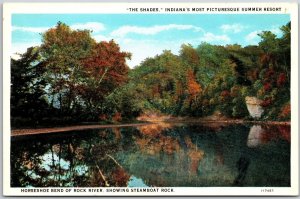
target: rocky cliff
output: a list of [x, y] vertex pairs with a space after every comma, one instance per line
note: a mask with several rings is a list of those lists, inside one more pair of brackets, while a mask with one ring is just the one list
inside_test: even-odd
[[260, 118], [264, 111], [261, 105], [262, 102], [263, 101], [255, 97], [250, 97], [248, 96], [245, 98], [246, 102], [247, 108], [251, 117], [257, 119], [259, 119]]

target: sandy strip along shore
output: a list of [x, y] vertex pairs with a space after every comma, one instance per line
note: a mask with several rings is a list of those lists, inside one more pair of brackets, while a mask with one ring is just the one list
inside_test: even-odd
[[210, 123], [229, 124], [251, 124], [272, 125], [285, 125], [289, 126], [291, 122], [287, 122], [265, 121], [253, 121], [231, 120], [225, 120], [213, 121], [215, 120], [210, 121], [202, 120], [203, 121], [196, 120], [192, 120], [184, 121], [180, 120], [176, 121], [160, 121], [154, 120], [156, 121], [146, 121], [143, 123], [118, 124], [96, 125], [80, 125], [64, 127], [43, 128], [31, 129], [15, 129], [11, 131], [11, 136], [35, 135], [37, 134], [58, 133], [73, 131], [77, 131], [84, 130], [93, 129], [110, 128], [129, 127], [141, 126], [146, 125], [164, 123], [170, 123], [177, 124], [192, 123], [205, 124], [209, 125]]

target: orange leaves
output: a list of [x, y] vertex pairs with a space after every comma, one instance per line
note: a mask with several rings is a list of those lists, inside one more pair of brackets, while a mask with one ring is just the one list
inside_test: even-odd
[[120, 128], [112, 128], [113, 133], [115, 134], [115, 138], [116, 140], [120, 140], [122, 138], [122, 134], [121, 133]]
[[126, 81], [129, 68], [126, 64], [126, 58], [130, 58], [130, 54], [125, 52], [121, 52], [119, 46], [112, 40], [108, 42], [103, 41], [96, 44], [90, 56], [83, 60], [83, 65], [84, 63], [86, 73], [89, 77], [94, 78], [96, 82], [101, 83], [103, 77], [106, 80], [110, 80], [113, 85], [119, 85]]
[[195, 76], [192, 70], [190, 68], [187, 72], [187, 88], [188, 92], [191, 97], [192, 98], [196, 98], [197, 95], [201, 93], [202, 89], [200, 85], [196, 82]]
[[177, 139], [173, 138], [169, 136], [165, 136], [163, 135], [163, 131], [172, 127], [172, 125], [166, 123], [160, 122], [162, 123], [152, 124], [146, 125], [138, 127], [138, 129], [141, 133], [143, 136], [142, 138], [138, 138], [136, 141], [142, 151], [148, 154], [153, 155], [163, 152], [169, 155], [173, 154], [174, 152], [178, 152], [180, 149], [180, 145]]
[[200, 149], [199, 150], [195, 144], [194, 144], [189, 136], [185, 136], [184, 139], [188, 149], [188, 153], [187, 154], [190, 160], [190, 170], [192, 173], [196, 173], [197, 172], [200, 161], [203, 159], [204, 155], [204, 151]]
[[162, 137], [162, 144], [163, 142], [162, 148], [162, 152], [163, 150], [166, 154], [170, 155], [174, 153], [174, 152], [178, 152], [180, 150], [180, 146], [178, 140], [174, 138], [166, 136], [167, 137]]
[[260, 57], [260, 62], [264, 65], [266, 65], [270, 63], [272, 59], [270, 55], [268, 54], [262, 54]]
[[122, 118], [121, 113], [117, 112], [116, 112], [114, 116], [112, 118], [113, 121], [118, 122], [122, 120]]
[[142, 134], [150, 137], [158, 137], [162, 132], [163, 131], [169, 128], [171, 128], [171, 125], [167, 123], [161, 122], [159, 123], [146, 125], [138, 127], [137, 127]]
[[161, 152], [163, 152], [169, 155], [171, 155], [180, 150], [180, 146], [178, 140], [174, 138], [167, 136], [159, 136], [159, 139], [154, 139], [150, 137], [140, 138], [136, 140], [136, 142], [139, 146], [142, 151], [150, 155], [155, 155]]
[[[99, 107], [106, 95], [117, 87], [120, 86], [127, 81], [127, 76], [129, 68], [126, 64], [126, 59], [129, 59], [131, 55], [129, 53], [120, 51], [120, 47], [112, 40], [108, 42], [103, 41], [98, 43], [92, 38], [89, 30], [72, 30], [70, 27], [63, 23], [59, 22], [56, 27], [50, 29], [43, 34], [42, 54], [45, 58], [48, 78], [55, 95], [65, 89], [65, 95], [62, 96], [60, 107], [66, 106], [67, 110], [72, 108], [71, 104], [77, 101], [76, 95], [80, 97], [88, 109]], [[118, 116], [116, 119], [121, 120]]]
[[286, 103], [286, 105], [282, 107], [281, 112], [279, 116], [279, 117], [283, 118], [287, 118], [291, 117], [291, 106], [289, 102], [287, 105]]

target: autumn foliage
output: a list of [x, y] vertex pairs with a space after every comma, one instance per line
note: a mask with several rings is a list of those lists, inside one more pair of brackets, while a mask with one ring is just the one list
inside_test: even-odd
[[117, 112], [116, 112], [112, 118], [113, 121], [118, 122], [122, 120], [122, 118], [121, 113]]
[[112, 40], [108, 42], [103, 41], [95, 45], [90, 55], [85, 59], [83, 61], [84, 70], [88, 78], [92, 79], [94, 84], [100, 84], [104, 80], [109, 81], [116, 86], [118, 86], [125, 82], [127, 78], [127, 74], [129, 69], [126, 63], [126, 59], [131, 57], [130, 53], [121, 52], [118, 44], [117, 44]]
[[279, 117], [284, 118], [290, 118], [291, 116], [291, 105], [290, 104], [286, 104], [286, 105], [282, 107], [281, 112], [279, 116]]
[[196, 82], [195, 76], [192, 70], [190, 68], [187, 72], [187, 89], [191, 99], [195, 99], [197, 95], [201, 93], [202, 90], [200, 85]]
[[277, 86], [280, 87], [286, 83], [287, 79], [285, 74], [284, 73], [280, 73], [277, 79]]
[[[11, 90], [12, 114], [14, 118], [29, 118], [37, 124], [43, 120], [50, 121], [53, 117], [56, 123], [67, 121], [74, 122], [93, 121], [121, 121], [125, 119], [133, 119], [148, 111], [152, 111], [175, 116], [185, 116], [202, 117], [210, 115], [217, 111], [228, 117], [235, 118], [248, 118], [249, 114], [245, 101], [246, 96], [254, 96], [263, 101], [262, 105], [264, 109], [262, 119], [269, 120], [289, 120], [290, 116], [290, 22], [282, 27], [283, 35], [279, 37], [270, 31], [262, 31], [259, 35], [261, 39], [258, 45], [242, 46], [237, 44], [231, 45], [212, 45], [204, 42], [195, 47], [189, 44], [183, 44], [178, 55], [174, 54], [169, 50], [165, 50], [160, 54], [146, 59], [132, 69], [127, 66], [126, 61], [131, 58], [131, 53], [122, 51], [121, 47], [113, 40], [109, 41], [96, 41], [89, 30], [75, 30], [63, 23], [58, 22], [56, 26], [42, 33], [42, 45], [29, 49], [19, 60], [12, 60], [12, 83]], [[21, 122], [12, 122], [16, 125]]]

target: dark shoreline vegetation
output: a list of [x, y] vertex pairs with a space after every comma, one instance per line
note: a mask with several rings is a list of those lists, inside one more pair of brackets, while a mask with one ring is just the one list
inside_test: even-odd
[[[73, 30], [66, 24], [58, 22], [57, 26], [48, 30], [42, 34], [42, 45], [29, 48], [18, 60], [11, 59], [11, 122], [12, 128], [29, 128], [65, 126], [90, 122], [95, 122], [99, 124], [115, 124], [137, 122], [136, 118], [145, 114], [156, 114], [169, 115], [173, 117], [184, 117], [203, 118], [218, 113], [223, 117], [230, 119], [270, 121], [290, 121], [290, 69], [291, 65], [290, 48], [290, 23], [281, 26], [282, 36], [278, 38], [275, 34], [269, 31], [263, 31], [258, 35], [262, 38], [257, 46], [247, 46], [243, 47], [237, 44], [221, 46], [202, 43], [195, 47], [188, 44], [182, 45], [179, 55], [174, 55], [171, 51], [165, 50], [162, 54], [146, 59], [132, 70], [126, 64], [126, 60], [131, 58], [131, 53], [120, 51], [120, 47], [114, 40], [97, 42], [92, 38], [90, 30]], [[260, 102], [263, 112], [260, 118], [252, 119], [248, 112], [245, 97], [256, 97]]]

